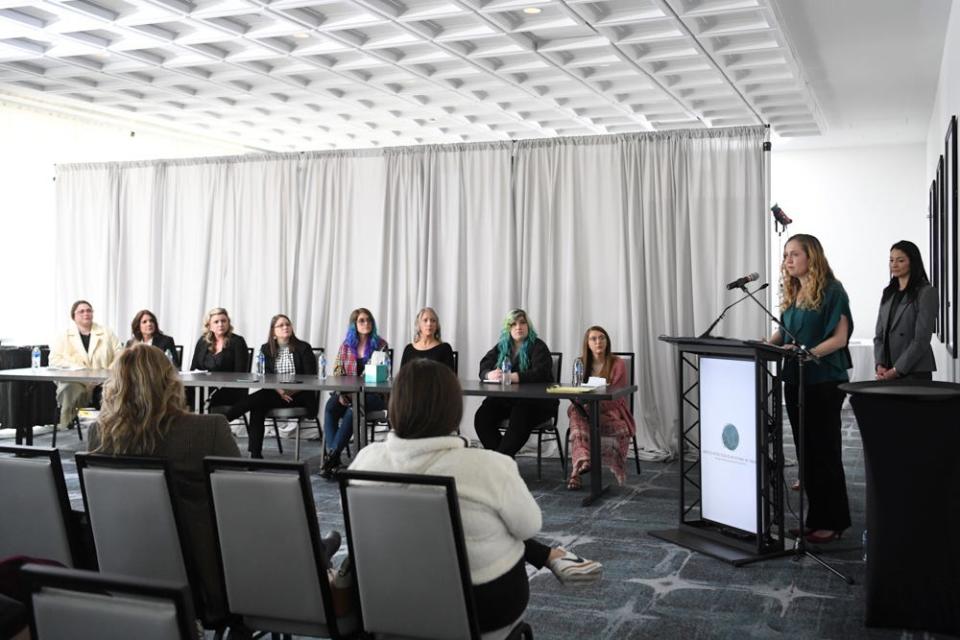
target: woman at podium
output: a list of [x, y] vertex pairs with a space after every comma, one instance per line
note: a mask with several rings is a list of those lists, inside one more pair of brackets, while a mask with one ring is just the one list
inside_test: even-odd
[[938, 294], [935, 288], [930, 285], [918, 247], [910, 241], [902, 240], [891, 246], [889, 262], [891, 279], [882, 294], [874, 340], [874, 348], [876, 376], [877, 380], [891, 380], [902, 378], [932, 380], [932, 372], [937, 370], [931, 343], [939, 307]]
[[[805, 363], [803, 369], [805, 421], [800, 459], [809, 506], [806, 517], [804, 534], [809, 542], [824, 543], [838, 538], [851, 524], [841, 453], [841, 411], [844, 395], [837, 387], [849, 379], [847, 370], [853, 366], [847, 346], [853, 325], [847, 294], [832, 272], [820, 241], [812, 235], [798, 234], [791, 237], [785, 245], [781, 270], [781, 320], [787, 331], [777, 331], [771, 338], [771, 342], [793, 350], [803, 344], [817, 360]], [[799, 367], [797, 358], [789, 358], [784, 366], [783, 375], [786, 404], [795, 442], [799, 448], [801, 428], [799, 421]]]

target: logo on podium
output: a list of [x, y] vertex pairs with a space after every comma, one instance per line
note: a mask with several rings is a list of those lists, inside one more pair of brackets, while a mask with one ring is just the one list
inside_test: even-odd
[[727, 449], [731, 451], [735, 451], [739, 444], [740, 439], [738, 430], [733, 424], [727, 423], [722, 430], [722, 442]]

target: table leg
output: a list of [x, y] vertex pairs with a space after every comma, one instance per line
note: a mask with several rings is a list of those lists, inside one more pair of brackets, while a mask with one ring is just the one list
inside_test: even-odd
[[353, 394], [353, 421], [354, 439], [357, 453], [365, 444], [364, 439], [366, 430], [365, 427], [365, 420], [362, 419], [361, 412], [365, 410], [365, 394], [362, 389], [357, 393]]
[[590, 400], [588, 405], [590, 417], [590, 494], [582, 502], [582, 506], [590, 506], [609, 490], [609, 486], [602, 486], [602, 456], [601, 452], [599, 415], [600, 407], [600, 402], [596, 400]]

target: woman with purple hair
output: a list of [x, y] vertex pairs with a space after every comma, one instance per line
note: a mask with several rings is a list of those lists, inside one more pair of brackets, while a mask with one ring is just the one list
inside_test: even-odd
[[[386, 350], [388, 346], [387, 341], [378, 335], [375, 319], [369, 310], [361, 307], [354, 310], [350, 316], [347, 333], [334, 361], [333, 376], [362, 376], [364, 367], [374, 352]], [[352, 430], [353, 412], [350, 396], [334, 393], [326, 403], [324, 422], [324, 444], [327, 458], [320, 473], [325, 477], [330, 477], [333, 471], [342, 466], [341, 453], [349, 439]], [[384, 396], [377, 394], [365, 394], [365, 411], [383, 411], [386, 407]]]

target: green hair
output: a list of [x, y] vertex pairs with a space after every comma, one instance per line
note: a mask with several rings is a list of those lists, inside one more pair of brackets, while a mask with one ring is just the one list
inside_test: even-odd
[[512, 351], [512, 338], [510, 334], [511, 326], [521, 317], [526, 320], [528, 327], [528, 334], [519, 349], [519, 371], [526, 371], [530, 365], [529, 353], [538, 336], [526, 312], [519, 307], [510, 311], [505, 317], [498, 344], [498, 354], [497, 367], [502, 368], [503, 361], [510, 358]]

